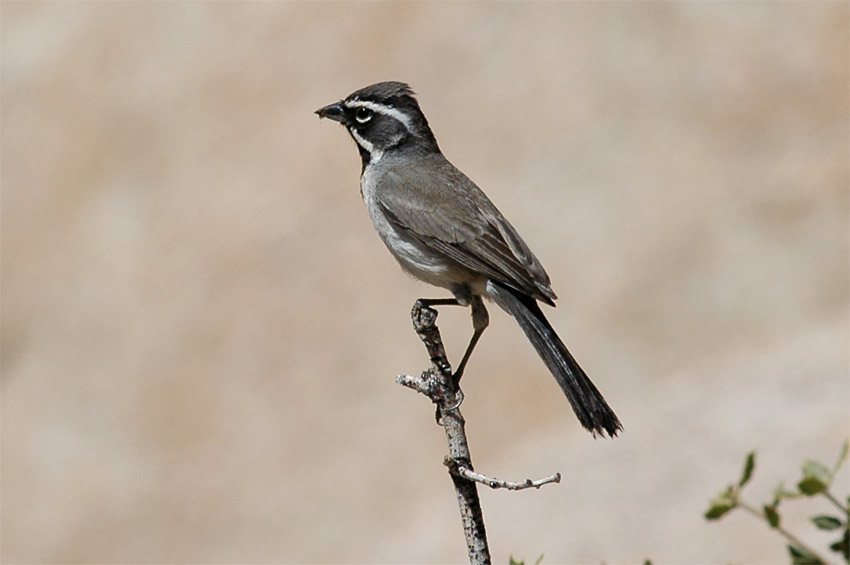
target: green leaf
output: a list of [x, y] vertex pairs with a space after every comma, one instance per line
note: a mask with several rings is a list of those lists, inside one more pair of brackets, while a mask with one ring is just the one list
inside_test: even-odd
[[752, 475], [754, 469], [755, 459], [755, 451], [750, 451], [747, 455], [742, 475], [738, 483], [739, 487], [743, 487], [750, 479]]
[[811, 476], [816, 477], [826, 482], [831, 482], [832, 478], [832, 475], [829, 469], [823, 464], [819, 462], [811, 460], [807, 460], [804, 464], [802, 468], [804, 476]]
[[709, 509], [705, 512], [704, 517], [708, 520], [716, 520], [737, 506], [736, 494], [733, 488], [731, 487], [711, 500]]
[[819, 515], [811, 518], [813, 522], [818, 529], [825, 530], [829, 531], [837, 529], [842, 527], [843, 525], [840, 519], [833, 516], [825, 515]]
[[798, 483], [798, 487], [802, 493], [810, 496], [827, 491], [832, 480], [832, 475], [829, 469], [819, 462], [808, 460], [803, 464], [803, 479]]
[[[509, 558], [509, 565], [525, 565], [525, 560], [517, 560], [511, 555]], [[536, 561], [534, 565], [541, 565], [545, 554], [541, 554]]]
[[776, 504], [771, 505], [765, 505], [763, 509], [765, 516], [771, 528], [775, 529], [779, 526], [780, 522], [780, 516], [777, 510]]
[[787, 547], [792, 560], [792, 565], [822, 565], [821, 561], [807, 552], [793, 545], [788, 545]]
[[808, 496], [812, 496], [824, 492], [828, 489], [828, 484], [814, 477], [806, 477], [797, 484], [802, 493]]
[[843, 537], [838, 541], [829, 546], [831, 550], [842, 554], [846, 562], [850, 562], [850, 529], [845, 529]]
[[843, 464], [847, 458], [848, 454], [850, 451], [850, 438], [842, 444], [841, 452], [833, 470], [833, 475], [836, 474], [839, 469]]

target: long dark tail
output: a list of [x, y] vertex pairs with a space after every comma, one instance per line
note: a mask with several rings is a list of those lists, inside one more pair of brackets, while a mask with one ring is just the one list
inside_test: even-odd
[[560, 339], [540, 309], [535, 299], [491, 280], [486, 287], [488, 291], [498, 305], [514, 317], [564, 392], [582, 426], [594, 434], [606, 432], [613, 438], [622, 429], [622, 425], [601, 394], [575, 360]]

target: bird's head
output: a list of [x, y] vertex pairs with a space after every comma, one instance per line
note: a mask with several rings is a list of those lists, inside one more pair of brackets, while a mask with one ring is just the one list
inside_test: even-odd
[[436, 141], [411, 89], [406, 83], [392, 81], [378, 83], [359, 89], [340, 101], [321, 108], [315, 112], [321, 118], [326, 118], [339, 122], [345, 126], [356, 143], [362, 157], [364, 170], [367, 165], [376, 163], [389, 152], [398, 151], [409, 151], [417, 153], [425, 153], [439, 151]]

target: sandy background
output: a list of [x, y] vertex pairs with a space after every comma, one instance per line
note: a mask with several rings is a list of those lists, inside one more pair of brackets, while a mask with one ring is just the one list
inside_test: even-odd
[[[781, 539], [744, 514], [709, 525], [701, 518], [709, 499], [738, 474], [747, 450], [759, 448], [759, 465], [747, 498], [761, 503], [781, 479], [793, 484], [806, 457], [832, 461], [848, 431], [848, 3], [30, 3], [2, 2], [2, 561], [10, 563], [446, 563], [466, 560], [455, 500], [443, 466], [444, 439], [427, 401], [393, 383], [395, 374], [428, 366], [407, 314], [413, 299], [440, 293], [403, 276], [374, 233], [358, 194], [359, 156], [347, 134], [335, 124], [318, 121], [313, 110], [377, 80], [402, 79], [414, 86], [445, 154], [483, 187], [523, 235], [549, 271], [560, 300], [550, 319], [618, 413], [627, 430], [617, 441], [595, 440], [582, 431], [554, 382], [512, 321], [497, 310], [465, 377], [465, 412], [477, 469], [510, 480], [563, 472], [563, 484], [527, 493], [483, 492], [483, 504], [495, 562], [545, 555], [544, 563], [635, 563], [649, 556], [658, 563], [783, 562]], [[451, 355], [460, 355], [470, 332], [468, 312], [448, 309], [440, 318]], [[828, 539], [803, 521], [822, 505], [802, 506], [786, 521], [819, 549]]]

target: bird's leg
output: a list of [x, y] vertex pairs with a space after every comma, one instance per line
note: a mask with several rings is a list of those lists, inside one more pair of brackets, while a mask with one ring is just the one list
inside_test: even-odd
[[433, 299], [421, 298], [416, 301], [419, 307], [429, 308], [433, 306], [454, 305], [462, 305], [457, 298], [447, 298]]
[[470, 293], [468, 287], [460, 287], [452, 290], [461, 297], [459, 298], [425, 299], [421, 298], [417, 300], [414, 308], [429, 308], [433, 306], [452, 305], [470, 305], [474, 331], [466, 350], [457, 368], [453, 374], [453, 386], [455, 391], [457, 390], [466, 365], [476, 345], [484, 331], [489, 326], [489, 315], [481, 297]]
[[456, 391], [459, 386], [459, 383], [466, 365], [476, 345], [484, 331], [489, 326], [489, 316], [481, 296], [477, 295], [473, 295], [470, 301], [474, 331], [466, 350], [458, 366], [453, 375], [454, 387]]

